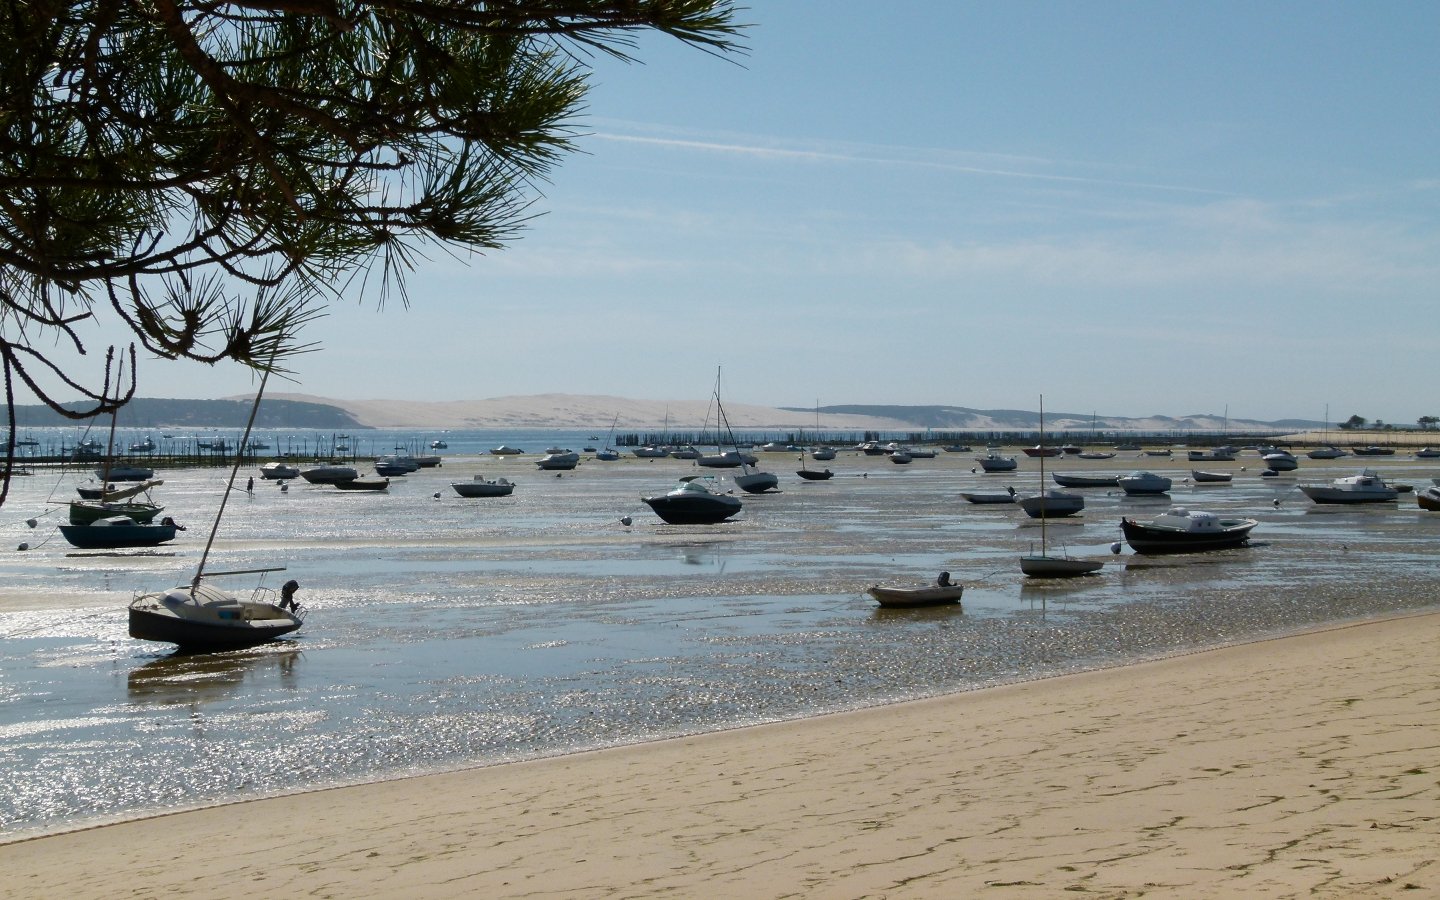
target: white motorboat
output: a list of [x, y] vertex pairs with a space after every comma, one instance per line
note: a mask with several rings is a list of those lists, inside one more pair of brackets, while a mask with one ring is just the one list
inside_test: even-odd
[[810, 451], [810, 455], [813, 460], [820, 461], [830, 461], [836, 458], [836, 449], [826, 446], [814, 448]]
[[633, 448], [631, 452], [635, 457], [642, 458], [662, 458], [671, 455], [671, 451], [664, 448], [651, 445], [647, 445], [639, 447]]
[[1117, 478], [1117, 485], [1128, 494], [1135, 495], [1149, 495], [1165, 493], [1171, 489], [1172, 482], [1170, 478], [1162, 476], [1146, 471], [1135, 471]]
[[1379, 503], [1396, 501], [1399, 491], [1389, 485], [1374, 471], [1366, 470], [1358, 474], [1336, 478], [1328, 485], [1299, 485], [1300, 490], [1316, 504], [1344, 504]]
[[1268, 469], [1278, 472], [1292, 471], [1298, 468], [1298, 459], [1288, 451], [1280, 448], [1270, 447], [1262, 451], [1262, 460]]
[[580, 455], [574, 451], [566, 450], [557, 450], [553, 448], [535, 462], [541, 470], [573, 470], [579, 464]]
[[642, 497], [642, 502], [646, 503], [662, 520], [669, 524], [716, 524], [724, 521], [741, 511], [743, 505], [739, 498], [713, 490], [706, 484], [714, 481], [706, 476], [685, 476], [679, 484], [663, 495]]
[[1337, 459], [1348, 455], [1345, 450], [1332, 446], [1328, 446], [1309, 451], [1306, 455], [1312, 459]]
[[1440, 449], [1428, 447], [1425, 447], [1415, 452], [1416, 458], [1435, 458], [1440, 457]]
[[471, 481], [452, 482], [451, 487], [459, 496], [467, 498], [508, 496], [513, 492], [515, 484], [502, 477], [490, 481], [482, 475], [476, 474]]
[[1014, 471], [1018, 466], [1016, 458], [1002, 456], [998, 451], [991, 451], [984, 456], [975, 458], [986, 473], [997, 472]]
[[288, 480], [300, 477], [301, 472], [300, 467], [279, 461], [263, 464], [260, 468], [261, 479], [272, 480]]

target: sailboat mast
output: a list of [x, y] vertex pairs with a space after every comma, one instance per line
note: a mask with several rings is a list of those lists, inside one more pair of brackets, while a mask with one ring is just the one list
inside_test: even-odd
[[242, 448], [247, 444], [274, 359], [273, 353], [271, 359], [264, 370], [240, 445], [235, 455], [235, 460], [223, 494], [221, 503], [214, 520], [191, 585], [192, 596], [198, 588], [204, 573], [204, 569], [235, 481], [243, 456]]
[[1047, 513], [1045, 493], [1046, 489], [1045, 476], [1045, 465], [1044, 461], [1046, 457], [1044, 440], [1045, 436], [1043, 406], [1043, 393], [1039, 399], [1039, 422], [1040, 434], [1039, 439], [1040, 457], [1040, 491], [1039, 500], [1041, 512], [1042, 556], [1047, 555], [1046, 544]]

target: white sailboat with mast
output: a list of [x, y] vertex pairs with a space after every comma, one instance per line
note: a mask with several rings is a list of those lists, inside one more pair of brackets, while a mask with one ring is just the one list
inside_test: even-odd
[[[278, 604], [261, 599], [242, 600], [211, 584], [201, 584], [204, 578], [284, 571], [284, 567], [275, 567], [214, 572], [205, 572], [205, 566], [244, 454], [237, 453], [220, 505], [195, 574], [190, 583], [161, 592], [138, 595], [129, 605], [128, 634], [137, 639], [176, 644], [181, 652], [237, 649], [266, 643], [299, 629], [303, 622], [303, 609], [293, 599], [294, 582], [288, 582]], [[260, 383], [241, 444], [248, 440], [270, 371], [267, 367]]]
[[[1047, 517], [1042, 513], [1040, 517], [1041, 537], [1041, 548], [1039, 554], [1031, 553], [1020, 558], [1021, 572], [1029, 577], [1046, 578], [1061, 578], [1074, 577], [1092, 573], [1103, 567], [1103, 562], [1073, 558], [1067, 555], [1054, 556], [1048, 555], [1047, 540]], [[1040, 399], [1040, 439], [1043, 447], [1044, 435], [1043, 394]], [[1045, 481], [1044, 476], [1044, 465], [1045, 455], [1040, 454], [1040, 475], [1043, 503]]]

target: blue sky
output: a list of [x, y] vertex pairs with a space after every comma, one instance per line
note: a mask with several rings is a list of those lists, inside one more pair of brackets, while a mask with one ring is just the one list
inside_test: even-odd
[[[599, 60], [579, 147], [535, 200], [540, 217], [510, 250], [462, 261], [435, 252], [410, 279], [411, 308], [339, 305], [310, 331], [325, 349], [296, 362], [300, 382], [271, 388], [339, 398], [453, 400], [559, 391], [665, 400], [707, 397], [722, 365], [727, 402], [778, 405], [881, 403], [1033, 408], [1118, 415], [1221, 413], [1255, 419], [1360, 415], [1403, 424], [1440, 411], [1434, 355], [1440, 324], [1440, 3], [953, 2], [949, 0], [755, 0], [747, 56], [732, 63], [652, 37], [641, 41], [639, 66]], [[142, 368], [143, 396], [223, 396], [251, 389], [243, 369], [149, 365]]]

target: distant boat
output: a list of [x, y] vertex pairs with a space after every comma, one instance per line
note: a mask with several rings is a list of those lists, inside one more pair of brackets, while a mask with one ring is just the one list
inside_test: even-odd
[[1440, 449], [1425, 447], [1415, 453], [1416, 458], [1433, 458], [1440, 457]]
[[1327, 485], [1299, 485], [1300, 491], [1317, 504], [1349, 504], [1393, 502], [1398, 498], [1398, 490], [1388, 484], [1372, 470], [1365, 470], [1358, 474], [1337, 478]]
[[671, 451], [664, 448], [652, 445], [644, 445], [644, 446], [633, 448], [631, 452], [636, 458], [662, 458], [671, 455]]
[[1265, 449], [1262, 453], [1262, 460], [1269, 469], [1277, 472], [1292, 471], [1298, 468], [1299, 463], [1296, 457], [1287, 450], [1272, 447]]
[[1061, 455], [1061, 449], [1057, 447], [1045, 447], [1038, 445], [1033, 447], [1022, 448], [1022, 452], [1026, 455], [1033, 458], [1046, 457], [1055, 457]]
[[99, 467], [94, 470], [95, 477], [112, 482], [136, 482], [150, 480], [154, 475], [154, 469], [148, 467], [123, 464]]
[[823, 480], [827, 480], [833, 477], [833, 473], [828, 468], [823, 470], [811, 470], [803, 468], [801, 470], [797, 470], [796, 474], [803, 479], [812, 481]]
[[369, 491], [374, 492], [387, 491], [390, 483], [389, 477], [378, 478], [372, 477], [358, 477], [353, 479], [334, 481], [333, 486], [338, 489], [345, 491]]
[[1347, 455], [1346, 451], [1332, 446], [1329, 446], [1309, 451], [1306, 455], [1312, 459], [1336, 459], [1341, 458]]
[[1030, 518], [1038, 519], [1067, 517], [1082, 512], [1086, 504], [1083, 496], [1062, 491], [1057, 488], [1047, 488], [1037, 494], [1019, 498], [1017, 502]]
[[1187, 455], [1189, 461], [1198, 462], [1225, 461], [1234, 461], [1236, 457], [1236, 449], [1229, 447], [1218, 447], [1208, 450], [1190, 450]]
[[288, 480], [300, 477], [301, 469], [297, 466], [282, 462], [270, 462], [260, 466], [261, 479], [274, 480]]
[[1233, 477], [1231, 473], [1220, 473], [1197, 470], [1191, 470], [1191, 476], [1194, 482], [1199, 483], [1227, 483], [1231, 482]]
[[1052, 473], [1052, 480], [1058, 485], [1065, 487], [1117, 487], [1119, 475], [1093, 475], [1074, 473]]
[[471, 481], [459, 482], [452, 482], [451, 487], [459, 496], [467, 498], [508, 496], [513, 492], [515, 485], [503, 477], [488, 481], [483, 475], [476, 474]]
[[437, 439], [431, 441], [429, 445], [430, 449], [448, 449], [448, 443], [442, 439]]
[[1352, 452], [1357, 456], [1385, 456], [1394, 455], [1396, 451], [1394, 448], [1371, 445], [1363, 448], [1355, 448]]
[[1102, 451], [1083, 451], [1078, 454], [1078, 458], [1090, 460], [1100, 460], [1114, 458], [1116, 454], [1112, 452]]
[[1128, 494], [1141, 495], [1148, 495], [1165, 493], [1171, 489], [1172, 483], [1170, 478], [1162, 476], [1146, 471], [1135, 471], [1119, 477], [1117, 481], [1118, 486]]
[[312, 467], [301, 471], [300, 476], [309, 483], [325, 485], [333, 484], [339, 481], [352, 480], [359, 476], [358, 470], [349, 465], [327, 464]]
[[580, 461], [580, 455], [574, 451], [566, 450], [552, 450], [534, 462], [541, 470], [553, 470], [566, 471], [575, 469]]
[[520, 455], [525, 452], [520, 449], [511, 447], [508, 445], [502, 445], [489, 451], [493, 455]]
[[1017, 494], [1013, 488], [1008, 488], [1004, 493], [982, 492], [961, 492], [960, 496], [968, 502], [974, 504], [1012, 504], [1016, 502]]
[[976, 458], [983, 470], [988, 473], [994, 472], [1011, 471], [1017, 469], [1018, 464], [1016, 458], [1003, 456], [997, 451], [991, 451], [985, 456]]

